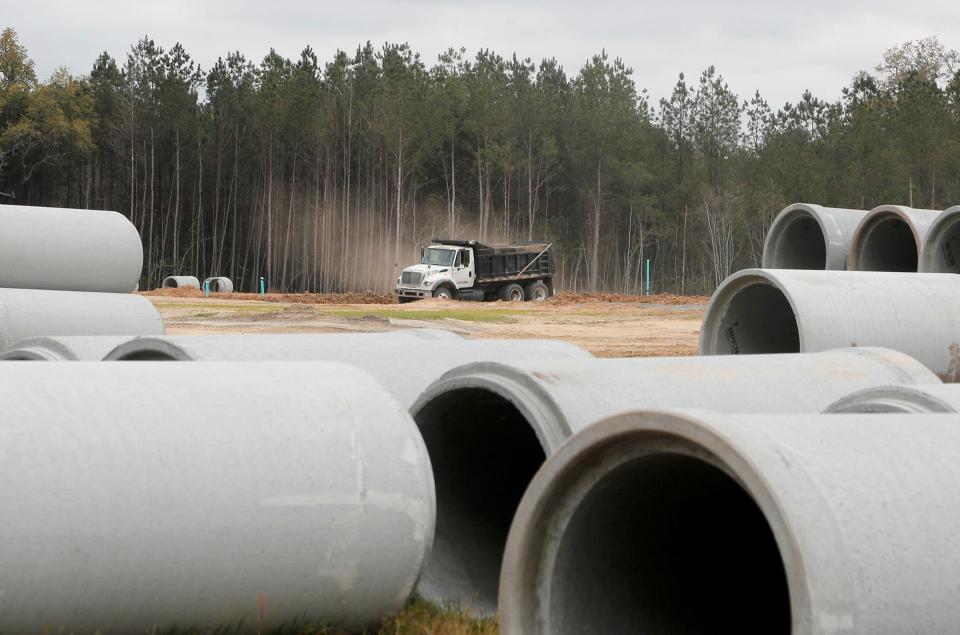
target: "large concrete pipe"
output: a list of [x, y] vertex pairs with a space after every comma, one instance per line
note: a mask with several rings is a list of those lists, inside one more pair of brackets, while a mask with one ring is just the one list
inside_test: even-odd
[[401, 608], [411, 593], [432, 540], [435, 513], [430, 463], [418, 431], [408, 413], [365, 373], [344, 365], [312, 363], [230, 364], [77, 364], [0, 364], [0, 398], [4, 405], [3, 459], [0, 463], [0, 590], [0, 632], [142, 633], [192, 627], [203, 633], [242, 623], [252, 628], [262, 613], [264, 633], [299, 618], [360, 629]]
[[0, 288], [15, 288], [128, 293], [136, 286], [141, 273], [143, 255], [140, 237], [134, 225], [121, 214], [109, 211], [0, 205]]
[[0, 289], [0, 351], [9, 348], [13, 343], [28, 337], [70, 335], [151, 335], [164, 333], [162, 318], [151, 302], [145, 297], [129, 294], [17, 289]]
[[911, 386], [881, 386], [862, 389], [839, 399], [825, 409], [827, 413], [960, 413], [960, 385], [954, 384]]
[[130, 336], [51, 336], [28, 338], [17, 342], [0, 354], [0, 360], [9, 361], [97, 361], [101, 360], [112, 350], [117, 346], [130, 339]]
[[161, 285], [162, 288], [190, 288], [199, 289], [201, 288], [199, 280], [194, 276], [169, 276], [164, 278]]
[[949, 209], [937, 216], [928, 228], [921, 251], [919, 270], [923, 272], [948, 273], [960, 273], [960, 205]]
[[941, 212], [937, 210], [916, 209], [897, 205], [882, 205], [875, 208], [865, 215], [855, 230], [851, 239], [847, 260], [848, 270], [918, 272], [919, 255], [928, 227]]
[[774, 416], [652, 411], [617, 415], [583, 430], [546, 462], [523, 497], [510, 531], [500, 585], [500, 629], [504, 635], [604, 633], [702, 633], [883, 634], [955, 632], [960, 618], [960, 552], [955, 548], [960, 527], [960, 477], [960, 428], [956, 415], [812, 415]]
[[212, 293], [232, 293], [234, 288], [231, 279], [224, 277], [212, 277], [205, 279], [204, 286]]
[[845, 270], [850, 240], [854, 230], [867, 212], [863, 210], [825, 207], [811, 204], [797, 203], [784, 208], [773, 221], [766, 235], [762, 258], [762, 268], [780, 269]]
[[887, 272], [847, 272], [784, 270], [743, 270], [729, 277], [715, 292], [706, 310], [700, 335], [700, 352], [705, 355], [726, 354], [811, 352], [849, 346], [881, 346], [901, 351], [919, 360], [945, 380], [949, 379], [955, 366], [960, 335], [960, 277], [950, 274], [930, 274]]
[[430, 384], [450, 369], [473, 361], [505, 361], [548, 358], [593, 359], [590, 354], [571, 344], [546, 340], [466, 340], [444, 331], [410, 329], [384, 333], [274, 335], [145, 337], [133, 339], [121, 345], [106, 356], [107, 360], [131, 361], [152, 360], [199, 360], [216, 361], [239, 360], [255, 361], [268, 360], [335, 361], [352, 364], [368, 372], [381, 382], [405, 407], [409, 407]]
[[435, 603], [461, 603], [482, 614], [494, 613], [502, 551], [515, 508], [535, 471], [571, 434], [602, 417], [638, 407], [700, 407], [729, 412], [818, 413], [837, 398], [859, 388], [889, 384], [939, 383], [935, 375], [916, 361], [900, 353], [882, 349], [857, 348], [806, 355], [730, 356], [548, 361], [531, 360], [507, 364], [478, 363], [453, 370], [427, 389], [411, 410], [421, 430], [432, 461], [437, 489], [438, 521], [435, 545], [417, 591]]

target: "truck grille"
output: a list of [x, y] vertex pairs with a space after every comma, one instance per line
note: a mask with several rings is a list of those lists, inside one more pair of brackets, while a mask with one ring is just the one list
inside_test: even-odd
[[419, 272], [413, 272], [403, 271], [401, 277], [401, 284], [408, 286], [419, 286], [423, 279], [424, 275]]

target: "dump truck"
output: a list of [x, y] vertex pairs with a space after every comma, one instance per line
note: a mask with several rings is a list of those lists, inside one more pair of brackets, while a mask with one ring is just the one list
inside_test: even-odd
[[499, 299], [505, 301], [543, 301], [554, 294], [553, 279], [555, 268], [550, 243], [528, 242], [515, 242], [507, 244], [490, 244], [474, 240], [434, 239], [430, 245], [422, 247], [420, 264], [405, 268], [397, 279], [395, 291], [400, 304], [431, 297], [459, 300], [487, 301]]

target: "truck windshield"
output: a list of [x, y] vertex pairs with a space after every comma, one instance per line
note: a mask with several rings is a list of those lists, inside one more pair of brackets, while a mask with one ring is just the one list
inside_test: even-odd
[[456, 251], [455, 250], [435, 248], [428, 248], [425, 252], [421, 264], [448, 266], [452, 265]]

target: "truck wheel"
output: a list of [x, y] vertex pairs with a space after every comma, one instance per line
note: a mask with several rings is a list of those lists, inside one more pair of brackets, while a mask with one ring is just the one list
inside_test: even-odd
[[448, 287], [444, 286], [436, 289], [433, 293], [433, 297], [446, 300], [451, 300], [456, 299], [455, 292]]
[[527, 285], [525, 290], [526, 294], [526, 300], [542, 302], [549, 298], [550, 295], [548, 286], [542, 281], [538, 280]]
[[518, 284], [512, 283], [502, 286], [499, 292], [499, 297], [502, 301], [511, 302], [518, 302], [524, 300], [524, 289]]

